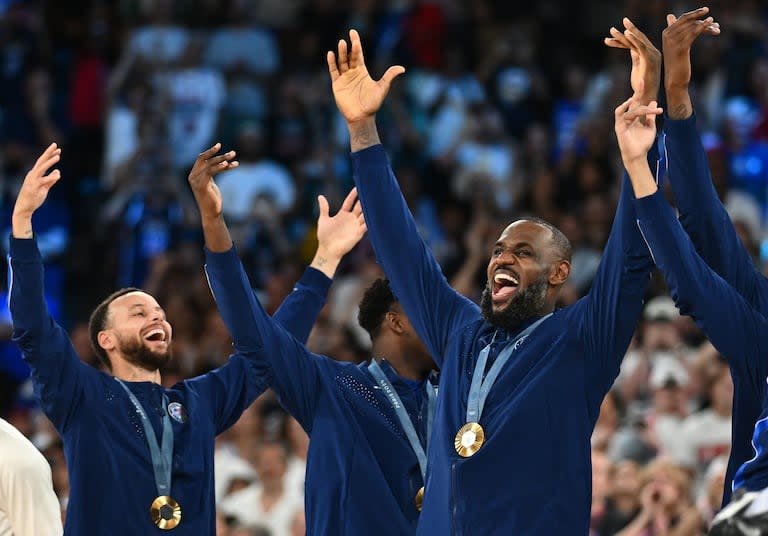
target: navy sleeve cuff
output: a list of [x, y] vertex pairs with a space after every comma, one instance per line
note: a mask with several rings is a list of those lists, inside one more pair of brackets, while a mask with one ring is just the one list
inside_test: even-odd
[[691, 116], [685, 119], [671, 119], [665, 112], [664, 117], [664, 131], [668, 132], [686, 131], [692, 128], [696, 131], [696, 114], [694, 111]]
[[213, 252], [206, 247], [204, 247], [205, 257], [205, 265], [215, 269], [223, 267], [239, 262], [239, 258], [234, 244], [228, 251], [219, 253]]
[[662, 219], [665, 215], [665, 211], [672, 210], [667, 201], [662, 190], [660, 188], [652, 195], [633, 200], [638, 220], [644, 223]]
[[300, 285], [309, 289], [325, 299], [332, 283], [332, 279], [327, 277], [323, 272], [311, 267], [307, 267], [304, 273], [297, 283], [296, 287]]
[[351, 156], [353, 161], [353, 165], [358, 166], [365, 165], [388, 164], [387, 156], [382, 144], [377, 144], [370, 147], [351, 153]]
[[42, 262], [42, 258], [38, 248], [37, 242], [35, 238], [27, 239], [22, 239], [11, 236], [10, 238], [9, 253], [11, 258], [16, 261]]

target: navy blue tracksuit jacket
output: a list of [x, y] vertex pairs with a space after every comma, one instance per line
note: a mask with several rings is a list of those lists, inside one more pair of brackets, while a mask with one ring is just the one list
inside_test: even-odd
[[[225, 253], [206, 252], [206, 268], [211, 288], [223, 318], [233, 337], [236, 350], [245, 354], [269, 387], [277, 393], [282, 404], [298, 421], [310, 436], [305, 485], [305, 506], [308, 536], [407, 536], [415, 533], [418, 516], [415, 497], [423, 482], [417, 459], [388, 400], [367, 369], [367, 362], [360, 365], [340, 362], [313, 353], [265, 314], [251, 292], [235, 248]], [[426, 382], [414, 382], [401, 377], [384, 360], [382, 368], [400, 397], [423, 445], [426, 441], [427, 413]]]
[[[454, 291], [447, 283], [440, 268], [419, 235], [381, 144], [352, 154], [354, 175], [375, 253], [417, 332], [441, 367], [441, 389], [430, 448], [425, 501], [416, 534], [426, 536], [523, 535], [527, 536], [584, 535], [588, 534], [591, 494], [590, 438], [602, 400], [614, 381], [640, 313], [653, 262], [637, 229], [629, 186], [625, 178], [611, 234], [589, 294], [578, 302], [551, 315], [524, 342], [503, 368], [486, 402], [480, 421], [486, 433], [486, 442], [474, 456], [462, 459], [454, 449], [454, 435], [465, 422], [468, 391], [478, 354], [496, 332], [496, 342], [505, 341], [517, 334], [495, 329], [484, 321], [477, 306]], [[504, 342], [493, 348], [492, 359]]]
[[[696, 115], [684, 120], [665, 119], [665, 143], [667, 150], [669, 181], [672, 187], [679, 212], [679, 220], [702, 259], [726, 282], [730, 284], [755, 311], [768, 316], [768, 280], [756, 270], [713, 186], [707, 159], [696, 124]], [[734, 387], [732, 429], [732, 447], [727, 470], [724, 503], [729, 502], [732, 489], [731, 483], [738, 468], [757, 454], [752, 445], [753, 428], [767, 406], [765, 387], [766, 374], [756, 376], [744, 373], [743, 360], [758, 360], [749, 366], [755, 370], [761, 369], [767, 357], [736, 347], [722, 352], [730, 364]]]
[[[676, 220], [673, 212], [660, 191], [652, 195], [635, 201], [639, 225], [657, 265], [665, 276], [672, 295], [681, 313], [690, 315], [703, 330], [717, 349], [729, 358], [734, 379], [739, 381], [742, 389], [760, 390], [762, 397], [766, 396], [768, 369], [768, 320], [741, 296], [735, 288], [720, 276], [700, 257], [691, 241]], [[764, 409], [750, 424], [742, 421], [741, 425], [754, 427], [752, 455], [741, 466], [734, 476], [734, 490], [744, 486], [747, 490], [759, 490], [768, 486], [768, 410]]]
[[[13, 323], [13, 337], [31, 368], [34, 385], [44, 411], [61, 435], [70, 479], [70, 494], [64, 535], [81, 536], [127, 536], [168, 534], [151, 523], [149, 508], [157, 494], [149, 449], [141, 422], [126, 393], [114, 378], [82, 362], [76, 353], [66, 333], [49, 315], [43, 296], [43, 264], [35, 241], [11, 238], [9, 261], [10, 307]], [[174, 439], [171, 494], [182, 506], [182, 521], [173, 531], [174, 535], [195, 536], [215, 534], [215, 513], [213, 457], [215, 436], [228, 428], [266, 387], [258, 368], [248, 356], [236, 353], [222, 366], [207, 374], [180, 382], [168, 389], [152, 382], [125, 382], [144, 407], [159, 439], [162, 431], [163, 394], [186, 409], [188, 419], [183, 423], [172, 420]], [[324, 302], [331, 281], [318, 271], [309, 268], [275, 316], [305, 341]]]

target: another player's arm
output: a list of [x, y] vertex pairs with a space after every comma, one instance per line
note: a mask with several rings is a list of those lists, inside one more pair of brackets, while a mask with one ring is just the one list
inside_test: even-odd
[[35, 240], [32, 224], [32, 216], [45, 200], [51, 187], [60, 179], [60, 171], [47, 172], [60, 160], [61, 150], [52, 143], [41, 155], [26, 176], [15, 203], [12, 219], [12, 234], [8, 259], [9, 267], [9, 304], [13, 325], [13, 339], [21, 348], [25, 361], [31, 366], [33, 379], [39, 391], [43, 409], [54, 424], [61, 431], [65, 429], [71, 417], [77, 411], [82, 393], [82, 373], [87, 366], [80, 361], [66, 333], [52, 318], [45, 302], [43, 288], [43, 262]]
[[366, 68], [359, 36], [353, 29], [350, 33], [351, 49], [348, 55], [347, 44], [343, 39], [338, 46], [338, 55], [328, 52], [328, 63], [336, 104], [346, 121], [350, 134], [354, 178], [363, 208], [370, 238], [378, 259], [411, 321], [439, 365], [449, 337], [463, 324], [477, 317], [477, 306], [454, 291], [447, 283], [438, 264], [419, 235], [415, 222], [403, 197], [379, 139], [374, 116], [381, 105], [393, 79], [405, 70], [400, 66], [390, 67], [380, 81], [373, 81]]

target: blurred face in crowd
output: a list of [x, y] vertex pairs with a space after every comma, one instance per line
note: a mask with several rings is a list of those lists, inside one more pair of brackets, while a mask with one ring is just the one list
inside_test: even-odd
[[629, 460], [625, 460], [618, 462], [615, 466], [613, 476], [612, 489], [613, 495], [619, 497], [633, 497], [639, 499], [639, 494], [641, 486], [641, 482], [639, 466], [636, 462]]
[[646, 486], [653, 486], [658, 502], [666, 507], [675, 507], [688, 500], [686, 498], [689, 491], [689, 481], [683, 470], [672, 464], [665, 462], [656, 461], [647, 468], [646, 479]]
[[500, 236], [493, 248], [487, 271], [488, 282], [482, 296], [481, 309], [486, 320], [497, 327], [512, 329], [527, 319], [542, 315], [549, 300], [553, 302], [560, 287], [566, 281], [570, 267], [569, 263], [558, 250], [554, 242], [553, 231], [541, 224], [530, 220], [519, 220], [508, 226]]
[[724, 416], [728, 416], [732, 413], [733, 393], [734, 389], [729, 367], [723, 364], [719, 369], [710, 388], [711, 407], [718, 413]]
[[150, 371], [158, 370], [171, 360], [171, 351], [172, 329], [166, 319], [164, 311], [153, 297], [143, 292], [131, 292], [115, 299], [109, 306], [107, 328], [99, 333], [99, 342], [106, 351], [115, 351], [130, 363]]
[[287, 454], [284, 447], [277, 443], [268, 443], [261, 446], [255, 461], [255, 466], [260, 481], [266, 489], [275, 488], [281, 484], [287, 468]]

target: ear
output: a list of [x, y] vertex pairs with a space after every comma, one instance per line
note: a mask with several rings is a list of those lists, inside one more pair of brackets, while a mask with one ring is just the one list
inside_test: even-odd
[[557, 287], [563, 285], [569, 277], [571, 265], [569, 261], [565, 260], [561, 260], [554, 263], [550, 269], [548, 280], [550, 286]]
[[114, 335], [111, 331], [107, 330], [103, 330], [98, 333], [97, 338], [98, 343], [101, 348], [108, 352], [116, 347], [116, 341]]
[[385, 322], [394, 333], [401, 335], [404, 333], [405, 329], [402, 319], [400, 315], [393, 311], [388, 311], [385, 316]]

